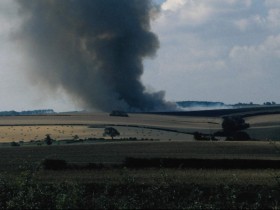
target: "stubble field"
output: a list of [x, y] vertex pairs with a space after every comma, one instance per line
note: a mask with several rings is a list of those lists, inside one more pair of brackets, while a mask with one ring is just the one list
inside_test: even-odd
[[76, 135], [83, 139], [88, 138], [103, 138], [103, 132], [105, 127], [112, 126], [116, 127], [120, 132], [120, 136], [117, 138], [129, 138], [167, 140], [193, 140], [192, 136], [186, 133], [196, 130], [211, 132], [219, 128], [220, 119], [216, 118], [203, 118], [167, 116], [156, 115], [132, 114], [128, 118], [120, 117], [111, 117], [106, 113], [93, 113], [95, 114], [74, 115], [31, 116], [16, 116], [0, 117], [0, 142], [40, 140], [44, 139], [46, 134], [50, 134], [55, 140], [71, 139]]

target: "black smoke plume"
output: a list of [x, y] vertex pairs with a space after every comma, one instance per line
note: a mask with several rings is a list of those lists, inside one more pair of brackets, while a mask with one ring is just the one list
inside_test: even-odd
[[19, 38], [34, 62], [32, 68], [30, 76], [54, 89], [61, 87], [75, 98], [83, 102], [85, 106], [105, 111], [110, 111], [114, 109], [120, 109], [128, 111], [154, 111], [174, 108], [172, 104], [165, 102], [163, 92], [148, 93], [140, 80], [143, 73], [143, 59], [148, 56], [154, 56], [159, 46], [159, 42], [155, 34], [150, 31], [150, 20], [153, 9], [152, 0], [16, 0], [20, 6], [19, 14], [25, 19], [19, 33]]

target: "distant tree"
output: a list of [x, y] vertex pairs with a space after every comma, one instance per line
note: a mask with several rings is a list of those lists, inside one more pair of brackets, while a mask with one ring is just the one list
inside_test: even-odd
[[250, 127], [251, 126], [247, 123], [245, 121], [242, 117], [238, 116], [231, 116], [229, 117], [224, 117], [223, 123], [222, 124], [223, 132], [222, 132], [227, 138], [227, 140], [249, 140], [251, 139], [249, 135], [246, 132], [242, 131]]
[[115, 137], [120, 135], [119, 131], [112, 127], [108, 127], [104, 129], [104, 130], [103, 136], [109, 136], [113, 139]]
[[46, 134], [46, 138], [44, 140], [47, 145], [51, 145], [52, 144], [54, 140], [50, 137], [50, 134]]
[[234, 133], [238, 131], [246, 129], [250, 127], [248, 123], [245, 123], [245, 120], [242, 118], [238, 116], [234, 116], [232, 117], [224, 117], [223, 124], [222, 122], [222, 127], [225, 133], [230, 133], [228, 134]]

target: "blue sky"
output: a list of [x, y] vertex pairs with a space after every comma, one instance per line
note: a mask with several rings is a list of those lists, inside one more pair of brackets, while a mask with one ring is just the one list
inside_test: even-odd
[[[152, 23], [152, 30], [158, 35], [161, 46], [154, 58], [145, 60], [145, 72], [142, 79], [148, 90], [164, 90], [166, 94], [166, 99], [171, 101], [182, 100], [198, 100], [221, 101], [228, 103], [251, 102], [262, 103], [266, 101], [275, 101], [280, 103], [279, 84], [280, 72], [280, 0], [165, 0], [161, 6], [161, 12]], [[31, 58], [27, 56], [16, 38], [15, 33], [22, 21], [17, 14], [17, 4], [10, 0], [0, 0], [0, 95], [1, 101], [0, 110], [21, 110], [45, 108], [52, 108], [58, 111], [83, 109], [60, 88], [54, 92], [44, 88], [36, 81], [32, 81], [26, 76]]]

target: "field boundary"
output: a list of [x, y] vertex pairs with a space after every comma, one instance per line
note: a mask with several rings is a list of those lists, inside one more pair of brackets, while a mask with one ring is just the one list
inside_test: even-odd
[[123, 165], [128, 168], [179, 168], [210, 169], [280, 169], [280, 160], [272, 160], [250, 159], [198, 159], [192, 158], [188, 159], [166, 158], [149, 158], [151, 159], [143, 158], [139, 158], [127, 157], [125, 160]]
[[280, 114], [280, 106], [272, 106], [268, 107], [267, 106], [263, 107], [259, 107], [243, 108], [223, 109], [208, 110], [190, 111], [184, 111], [164, 112], [156, 112], [142, 113], [145, 114], [168, 115], [173, 116], [182, 116], [203, 117], [220, 117], [232, 115], [238, 115], [242, 117], [249, 117], [261, 115], [276, 114]]

